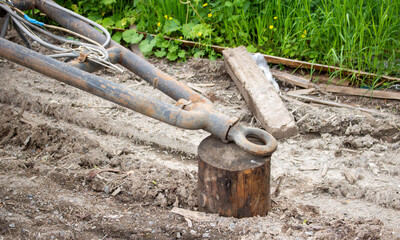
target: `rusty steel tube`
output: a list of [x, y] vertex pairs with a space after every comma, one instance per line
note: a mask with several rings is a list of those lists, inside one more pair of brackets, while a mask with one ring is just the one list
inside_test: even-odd
[[[200, 101], [206, 103], [211, 103], [210, 101], [194, 91], [190, 88], [174, 79], [174, 78], [163, 72], [135, 54], [114, 41], [111, 41], [110, 48], [118, 48], [120, 52], [120, 56], [114, 59], [119, 61], [111, 63], [119, 63], [142, 78], [149, 83], [160, 90], [173, 99], [177, 101], [182, 98], [194, 102]], [[34, 6], [61, 25], [67, 28], [92, 39], [98, 42], [105, 42], [105, 36], [90, 25], [80, 20], [45, 3], [45, 1], [36, 0]]]
[[[203, 129], [218, 137], [224, 142], [233, 141], [241, 148], [255, 155], [264, 156], [272, 154], [277, 146], [276, 140], [268, 133], [260, 129], [244, 127], [237, 123], [238, 119], [227, 116], [214, 110], [210, 101], [186, 86], [112, 40], [107, 49], [112, 63], [119, 63], [139, 76], [178, 102], [175, 106], [148, 97], [85, 71], [93, 71], [99, 68], [92, 62], [78, 62], [74, 60], [68, 65], [55, 60], [6, 40], [0, 38], [0, 56], [53, 78], [143, 114], [156, 119], [181, 128], [190, 129]], [[14, 5], [24, 10], [32, 8], [37, 8], [60, 24], [69, 29], [99, 42], [104, 42], [106, 37], [87, 23], [56, 8], [49, 5], [43, 0], [13, 0]], [[247, 137], [255, 137], [261, 140], [264, 144], [260, 145], [250, 142]]]
[[[188, 111], [176, 106], [165, 103], [156, 99], [150, 98], [144, 95], [126, 88], [115, 83], [63, 63], [26, 48], [2, 38], [0, 38], [0, 56], [16, 63], [22, 65], [45, 75], [73, 86], [90, 93], [108, 100], [156, 119], [181, 128], [190, 129], [203, 129], [225, 140], [228, 129], [233, 124], [229, 121], [229, 117], [211, 110], [199, 108]], [[213, 121], [209, 120], [214, 117]]]

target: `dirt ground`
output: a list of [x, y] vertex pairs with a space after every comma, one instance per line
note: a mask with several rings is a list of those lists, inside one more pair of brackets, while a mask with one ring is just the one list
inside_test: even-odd
[[[294, 116], [300, 130], [297, 136], [279, 141], [278, 149], [272, 156], [272, 211], [266, 216], [239, 219], [213, 216], [203, 221], [193, 221], [171, 212], [173, 206], [197, 211], [196, 189], [197, 185], [197, 145], [209, 134], [203, 131], [183, 130], [157, 121], [49, 78], [4, 59], [0, 59], [0, 239], [400, 239], [400, 102], [356, 97], [344, 97], [336, 95], [319, 95], [323, 98], [378, 110], [386, 115], [373, 115], [358, 111], [300, 102], [286, 97], [285, 105]], [[191, 59], [186, 62], [172, 63], [163, 60], [149, 59], [156, 66], [181, 81], [200, 90], [214, 102], [216, 109], [229, 115], [239, 117], [244, 124], [259, 127], [226, 71], [222, 60]], [[120, 74], [109, 70], [103, 70], [96, 74], [150, 96], [172, 103], [173, 101], [131, 73]], [[282, 91], [290, 90], [294, 87], [279, 82]]]

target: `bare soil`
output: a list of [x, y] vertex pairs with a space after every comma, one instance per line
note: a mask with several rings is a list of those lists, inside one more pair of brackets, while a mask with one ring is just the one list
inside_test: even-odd
[[[0, 59], [0, 239], [255, 239], [400, 239], [400, 102], [323, 94], [319, 97], [379, 110], [387, 114], [374, 116], [363, 112], [301, 102], [294, 100], [285, 100], [285, 104], [295, 117], [300, 130], [297, 136], [279, 141], [278, 149], [272, 156], [272, 211], [266, 216], [240, 219], [212, 216], [206, 221], [192, 221], [170, 211], [175, 207], [197, 211], [197, 145], [209, 134], [203, 131], [183, 130], [157, 121], [49, 78], [4, 59]], [[214, 102], [216, 109], [229, 115], [239, 117], [245, 124], [259, 127], [226, 71], [222, 59], [212, 62], [202, 59], [191, 59], [186, 62], [172, 63], [163, 60], [149, 59], [153, 64], [179, 80], [200, 90]], [[131, 73], [118, 74], [109, 70], [103, 70], [96, 74], [150, 96], [172, 103], [173, 101]], [[294, 87], [280, 83], [283, 91]]]

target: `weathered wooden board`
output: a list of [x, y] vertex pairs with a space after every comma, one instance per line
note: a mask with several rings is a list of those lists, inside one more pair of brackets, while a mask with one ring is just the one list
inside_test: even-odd
[[318, 86], [323, 90], [327, 92], [336, 93], [344, 95], [362, 96], [367, 97], [376, 98], [387, 99], [400, 100], [400, 92], [375, 90], [371, 91], [370, 89], [366, 89], [347, 87], [328, 85], [319, 84]]
[[271, 70], [272, 76], [279, 80], [293, 84], [293, 85], [305, 88], [310, 88], [314, 86], [310, 81], [302, 77], [300, 77], [284, 72], [277, 70]]
[[279, 139], [293, 136], [297, 134], [298, 130], [293, 117], [284, 105], [278, 94], [274, 89], [272, 85], [264, 75], [248, 53], [245, 47], [242, 46], [234, 49], [227, 49], [223, 51], [224, 58], [227, 71], [232, 78], [251, 110], [251, 111], [264, 128], [276, 138]]
[[305, 78], [297, 76], [276, 70], [271, 70], [273, 76], [279, 80], [304, 88], [308, 88], [317, 87], [324, 91], [334, 93], [345, 95], [361, 96], [374, 98], [389, 99], [400, 100], [400, 92], [375, 90], [372, 91], [368, 89], [355, 88], [343, 86], [339, 86], [327, 84], [314, 84]]

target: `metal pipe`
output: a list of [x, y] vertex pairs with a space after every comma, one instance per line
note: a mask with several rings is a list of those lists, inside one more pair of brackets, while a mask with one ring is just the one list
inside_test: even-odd
[[8, 13], [5, 17], [3, 25], [1, 30], [0, 37], [0, 38], [4, 38], [6, 33], [8, 29], [9, 19], [10, 21], [10, 16]]
[[[200, 95], [185, 85], [179, 82], [167, 74], [158, 69], [146, 61], [114, 41], [111, 41], [110, 47], [116, 47], [120, 49], [121, 55], [119, 58], [119, 63], [142, 78], [150, 84], [159, 89], [176, 101], [182, 98], [194, 102], [200, 101], [207, 103], [212, 103], [207, 99]], [[88, 24], [68, 14], [50, 6], [44, 2], [37, 0], [36, 3], [36, 7], [48, 16], [63, 26], [69, 29], [92, 39], [98, 42], [105, 42], [105, 36]]]
[[[214, 110], [210, 104], [199, 102], [194, 104], [189, 101], [182, 99], [174, 106], [146, 96], [126, 88], [122, 86], [97, 76], [68, 65], [26, 48], [2, 38], [0, 38], [0, 57], [2, 57], [60, 81], [133, 110], [166, 123], [182, 128], [189, 129], [203, 129], [218, 137], [223, 141], [234, 141], [245, 150], [256, 155], [267, 155], [272, 153], [276, 148], [276, 140], [270, 135], [263, 130], [243, 127], [237, 123], [237, 118], [232, 118]], [[249, 135], [254, 136], [263, 141], [266, 145], [258, 145], [250, 143], [246, 137]]]
[[136, 111], [156, 119], [182, 128], [193, 129], [199, 129], [205, 126], [204, 121], [206, 118], [205, 113], [198, 111], [189, 112], [177, 107], [146, 96], [128, 89], [115, 83], [73, 67], [53, 59], [9, 41], [5, 39], [0, 39], [0, 56], [50, 77], [88, 92], [95, 95]]
[[11, 16], [13, 26], [22, 40], [23, 40], [24, 44], [28, 47], [27, 48], [31, 49], [31, 45], [27, 38], [24, 35], [22, 31], [24, 29], [20, 27], [17, 22], [12, 19], [12, 18]]
[[190, 111], [185, 110], [179, 107], [165, 103], [155, 99], [151, 98], [112, 82], [63, 63], [4, 39], [0, 39], [0, 56], [60, 81], [128, 108], [153, 118], [181, 128], [190, 129], [203, 129], [225, 140], [229, 128], [232, 124], [229, 117], [214, 111], [210, 111], [209, 106], [202, 108], [199, 107]]
[[[268, 133], [260, 129], [244, 127], [237, 123], [238, 119], [227, 116], [214, 110], [210, 101], [186, 86], [139, 57], [112, 40], [109, 49], [111, 63], [119, 63], [135, 73], [154, 86], [172, 98], [178, 101], [175, 106], [151, 98], [104, 79], [81, 70], [82, 69], [92, 71], [97, 68], [94, 63], [86, 63], [72, 62], [71, 64], [80, 68], [80, 69], [55, 60], [6, 40], [0, 38], [0, 56], [27, 67], [48, 76], [138, 112], [156, 119], [181, 128], [190, 129], [203, 129], [218, 137], [224, 142], [233, 141], [240, 147], [253, 154], [263, 156], [272, 154], [277, 146], [276, 140]], [[14, 0], [15, 5], [21, 7], [36, 7], [58, 23], [73, 31], [77, 32], [98, 42], [104, 42], [106, 37], [87, 23], [58, 9], [51, 6], [44, 1], [38, 0]], [[250, 142], [247, 137], [255, 137], [261, 140], [264, 144], [258, 145]]]
[[36, 3], [35, 2], [37, 1], [33, 0], [12, 0], [13, 6], [14, 6], [24, 11], [26, 10], [30, 10], [35, 8]]

